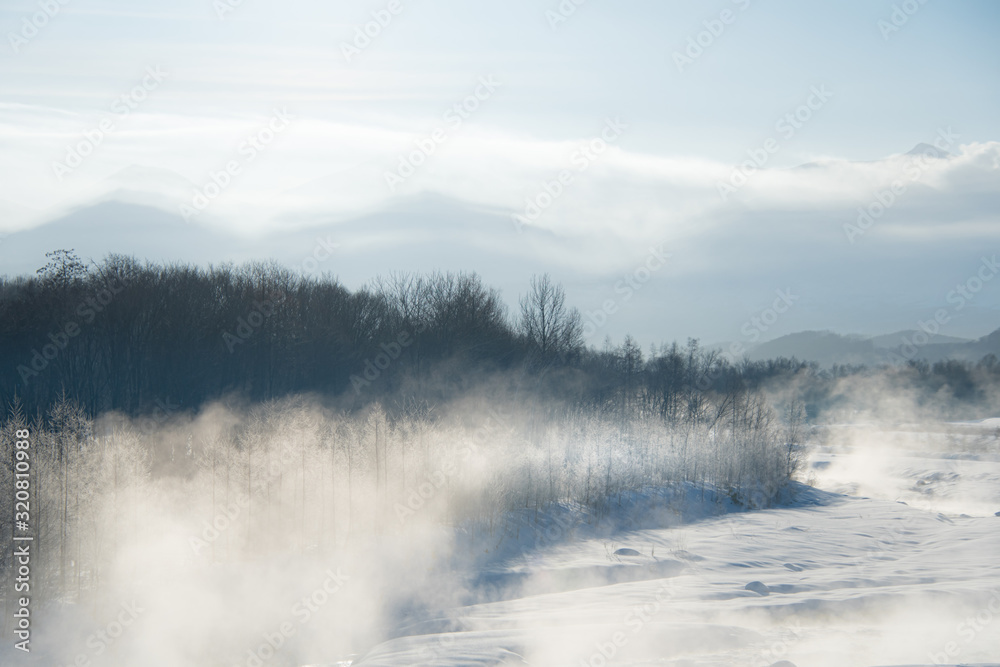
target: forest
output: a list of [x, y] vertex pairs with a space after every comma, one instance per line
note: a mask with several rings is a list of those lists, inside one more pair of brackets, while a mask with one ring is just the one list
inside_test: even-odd
[[[802, 444], [810, 427], [876, 413], [880, 394], [906, 398], [912, 413], [970, 415], [994, 398], [1000, 371], [995, 360], [824, 369], [792, 359], [735, 363], [695, 340], [643, 350], [632, 337], [597, 350], [584, 344], [579, 314], [548, 275], [532, 277], [515, 313], [476, 274], [391, 275], [353, 292], [330, 277], [306, 280], [274, 264], [211, 267], [161, 266], [116, 255], [90, 268], [63, 250], [35, 275], [0, 281], [0, 345], [4, 359], [0, 429], [4, 459], [14, 461], [16, 433], [30, 432], [34, 481], [30, 493], [39, 553], [40, 589], [51, 599], [85, 599], [121, 575], [119, 555], [140, 558], [131, 567], [148, 566], [135, 552], [167, 534], [188, 545], [182, 556], [215, 563], [267, 556], [275, 517], [292, 517], [283, 547], [299, 554], [328, 554], [356, 540], [403, 530], [411, 520], [468, 526], [503, 541], [512, 512], [540, 510], [559, 502], [576, 502], [599, 516], [629, 492], [688, 483], [747, 507], [767, 506], [799, 469]], [[13, 512], [14, 465], [2, 468], [0, 512]], [[0, 562], [4, 577], [13, 576], [10, 552]], [[3, 540], [12, 537], [13, 526], [5, 522]]]
[[566, 302], [564, 290], [547, 275], [530, 277], [513, 313], [499, 291], [487, 285], [474, 273], [390, 274], [352, 292], [332, 276], [305, 278], [271, 262], [203, 268], [181, 264], [161, 265], [112, 255], [99, 264], [85, 265], [71, 251], [49, 252], [50, 261], [35, 276], [0, 277], [0, 348], [3, 352], [0, 398], [6, 406], [16, 400], [24, 415], [41, 416], [60, 399], [69, 398], [91, 417], [112, 410], [158, 422], [175, 412], [196, 410], [205, 402], [224, 398], [251, 403], [311, 392], [342, 409], [356, 410], [377, 401], [385, 405], [440, 404], [480, 386], [503, 382], [511, 392], [557, 398], [574, 406], [638, 408], [672, 423], [687, 415], [698, 415], [710, 395], [792, 387], [810, 420], [855, 407], [843, 390], [846, 383], [888, 382], [932, 410], [947, 407], [951, 415], [973, 410], [992, 398], [1000, 370], [992, 354], [975, 364], [951, 360], [933, 364], [918, 361], [876, 368], [843, 365], [826, 368], [793, 359], [735, 361], [695, 340], [654, 346], [646, 351], [629, 335], [617, 345], [606, 339], [600, 348], [585, 344], [580, 314]]

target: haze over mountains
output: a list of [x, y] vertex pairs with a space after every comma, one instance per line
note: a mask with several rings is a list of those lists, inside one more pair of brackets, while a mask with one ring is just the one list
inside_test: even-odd
[[[613, 149], [604, 166], [585, 174], [537, 218], [526, 221], [519, 205], [488, 197], [476, 202], [447, 192], [416, 191], [355, 212], [318, 205], [294, 210], [280, 203], [311, 188], [315, 196], [330, 179], [319, 178], [279, 195], [267, 211], [247, 206], [236, 192], [187, 221], [180, 213], [194, 183], [172, 170], [132, 165], [102, 181], [87, 200], [49, 218], [35, 210], [28, 227], [9, 233], [0, 245], [0, 271], [9, 275], [31, 273], [44, 263], [44, 251], [73, 247], [82, 258], [97, 260], [112, 252], [163, 262], [213, 263], [273, 259], [305, 275], [333, 274], [353, 288], [392, 271], [474, 270], [500, 289], [513, 309], [532, 273], [548, 272], [566, 286], [569, 299], [593, 325], [588, 342], [599, 346], [607, 335], [618, 341], [629, 332], [644, 345], [689, 337], [740, 342], [755, 355], [780, 353], [834, 363], [872, 363], [884, 358], [886, 345], [847, 337], [833, 338], [801, 332], [826, 331], [876, 336], [914, 329], [944, 307], [948, 320], [940, 335], [975, 340], [1000, 326], [1000, 286], [992, 283], [1000, 193], [1000, 143], [954, 145], [951, 152], [928, 143], [872, 163], [829, 158], [791, 169], [762, 169], [724, 203], [713, 192], [734, 167], [716, 165], [681, 176], [682, 162]], [[596, 191], [643, 203], [643, 217], [587, 204]], [[782, 292], [792, 304], [781, 316], [756, 324]], [[649, 181], [626, 186], [640, 161], [653, 162]], [[643, 268], [653, 251], [670, 256], [665, 268], [649, 273]], [[936, 356], [947, 348], [931, 344], [919, 354]], [[893, 181], [906, 186], [900, 194], [888, 195]], [[972, 347], [954, 353], [975, 355]], [[954, 290], [969, 283], [962, 297]]]
[[855, 335], [843, 335], [828, 331], [807, 331], [786, 335], [749, 348], [746, 356], [753, 360], [764, 360], [782, 356], [817, 362], [822, 368], [834, 365], [866, 365], [870, 366], [914, 360], [934, 362], [950, 359], [978, 362], [990, 353], [1000, 357], [1000, 328], [988, 335], [972, 340], [938, 334], [929, 336], [920, 330], [911, 330], [870, 337]]

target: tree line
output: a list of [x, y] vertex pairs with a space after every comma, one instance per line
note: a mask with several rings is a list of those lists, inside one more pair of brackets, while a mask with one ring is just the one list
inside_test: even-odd
[[533, 276], [516, 312], [510, 313], [499, 291], [487, 285], [475, 273], [391, 274], [353, 291], [332, 277], [305, 278], [273, 262], [199, 267], [181, 264], [160, 265], [114, 254], [88, 267], [69, 250], [48, 253], [49, 262], [34, 276], [0, 277], [0, 400], [7, 406], [16, 397], [26, 415], [43, 414], [60, 399], [68, 396], [90, 416], [113, 410], [160, 421], [174, 411], [193, 410], [208, 401], [230, 396], [253, 403], [311, 391], [337, 400], [339, 406], [357, 409], [378, 400], [387, 405], [418, 400], [431, 404], [445, 402], [478, 384], [504, 378], [519, 391], [624, 413], [639, 409], [656, 414], [670, 423], [704, 419], [711, 394], [731, 395], [769, 387], [794, 386], [810, 418], [847, 404], [841, 388], [845, 377], [870, 378], [873, 374], [896, 386], [904, 386], [927, 401], [968, 408], [990, 400], [1000, 372], [995, 356], [974, 364], [956, 361], [877, 368], [837, 367], [825, 370], [795, 359], [733, 361], [691, 339], [686, 345], [664, 344], [644, 352], [632, 337], [599, 349], [584, 344], [580, 313], [566, 303], [564, 290], [547, 275]]

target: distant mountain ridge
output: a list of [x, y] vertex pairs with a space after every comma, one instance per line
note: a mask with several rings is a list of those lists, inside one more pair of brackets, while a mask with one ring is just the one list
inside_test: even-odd
[[913, 156], [925, 156], [940, 159], [946, 159], [954, 156], [947, 151], [941, 149], [936, 146], [926, 143], [919, 143], [912, 149], [906, 153], [906, 155]]
[[[955, 157], [953, 154], [934, 145], [927, 143], [921, 142], [905, 153], [893, 155], [873, 160], [859, 160], [851, 162], [861, 164], [870, 164], [884, 162], [902, 157], [923, 157], [937, 159], [947, 159]], [[829, 161], [809, 161], [790, 168], [794, 170], [809, 169], [820, 169], [829, 164]]]
[[931, 336], [917, 330], [908, 330], [875, 336], [843, 335], [828, 331], [807, 331], [790, 334], [759, 344], [749, 349], [747, 356], [752, 360], [762, 360], [780, 357], [794, 357], [800, 360], [818, 363], [822, 367], [829, 367], [835, 364], [848, 365], [876, 365], [904, 361], [913, 359], [934, 362], [949, 359], [976, 362], [991, 353], [1000, 357], [1000, 328], [985, 336], [974, 340], [939, 334]]

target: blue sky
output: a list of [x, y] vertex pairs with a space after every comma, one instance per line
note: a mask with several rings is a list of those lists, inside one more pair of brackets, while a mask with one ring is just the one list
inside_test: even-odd
[[[177, 214], [235, 159], [239, 172], [192, 222], [247, 235], [336, 224], [390, 208], [405, 211], [409, 200], [430, 193], [506, 215], [519, 214], [599, 136], [610, 119], [626, 127], [531, 224], [576, 248], [572, 257], [554, 257], [551, 270], [587, 300], [587, 286], [631, 264], [650, 243], [666, 240], [680, 248], [676, 280], [710, 274], [721, 296], [735, 277], [711, 267], [738, 265], [761, 292], [735, 298], [749, 312], [790, 279], [823, 286], [816, 317], [785, 326], [862, 330], [865, 318], [824, 320], [822, 313], [845, 312], [863, 296], [914, 304], [929, 300], [926, 274], [959, 275], [980, 248], [995, 241], [1000, 117], [1000, 5], [993, 2], [804, 2], [752, 0], [704, 2], [584, 2], [553, 27], [561, 3], [514, 0], [502, 3], [437, 0], [339, 3], [245, 0], [219, 18], [218, 0], [120, 3], [52, 0], [60, 10], [25, 43], [14, 37], [41, 8], [38, 2], [7, 2], [0, 9], [0, 111], [0, 234], [34, 227], [96, 202], [123, 197]], [[960, 137], [949, 149], [956, 159], [929, 167], [899, 205], [864, 240], [877, 248], [867, 257], [852, 243], [836, 249], [851, 260], [868, 264], [875, 281], [880, 260], [904, 253], [914, 274], [883, 294], [837, 293], [833, 274], [806, 271], [794, 258], [817, 243], [841, 243], [843, 226], [904, 168], [886, 158], [934, 140], [945, 127]], [[386, 175], [439, 127], [446, 136], [399, 187], [387, 188]], [[720, 199], [717, 186], [771, 139], [778, 146], [733, 197]], [[378, 12], [387, 17], [390, 6], [399, 10], [366, 48], [347, 62], [341, 47]], [[166, 73], [125, 116], [112, 111], [115, 100], [141, 85], [149, 68]], [[776, 123], [806, 103], [817, 88], [830, 93], [788, 137], [778, 132]], [[55, 167], [108, 120], [114, 125], [69, 174]], [[481, 88], [483, 79], [498, 83], [456, 127], [446, 122], [448, 111]], [[245, 140], [265, 130], [278, 112], [293, 119], [249, 160]], [[726, 339], [744, 318], [738, 313], [697, 333]], [[675, 55], [700, 38], [705, 47], [681, 69]], [[677, 301], [712, 299], [686, 289]], [[787, 169], [805, 163], [821, 165], [810, 174]], [[895, 13], [899, 29], [886, 34], [884, 27]], [[910, 313], [883, 325], [905, 327]], [[394, 269], [388, 259], [375, 272]]]
[[[401, 2], [403, 10], [365, 52], [348, 65], [337, 48], [388, 2], [323, 3], [246, 1], [219, 20], [210, 0], [171, 3], [131, 2], [123, 13], [119, 3], [71, 1], [18, 54], [2, 49], [5, 102], [39, 102], [75, 112], [98, 111], [148, 63], [177, 70], [171, 86], [148, 109], [242, 117], [276, 101], [294, 103], [303, 113], [332, 114], [334, 118], [375, 117], [406, 126], [435, 115], [479, 76], [489, 71], [508, 81], [506, 93], [480, 121], [543, 139], [573, 138], [589, 130], [596, 118], [618, 112], [640, 126], [625, 142], [643, 151], [733, 160], [812, 84], [825, 83], [838, 93], [837, 107], [796, 142], [795, 153], [872, 159], [895, 152], [941, 124], [961, 120], [968, 139], [995, 139], [1000, 69], [995, 36], [1000, 23], [1000, 7], [991, 2], [925, 2], [900, 30], [884, 40], [877, 21], [891, 17], [894, 3], [852, 1], [833, 3], [771, 2], [586, 2], [553, 31], [546, 17], [558, 2]], [[692, 65], [679, 74], [670, 56], [727, 8], [737, 17]], [[0, 12], [4, 33], [17, 33], [21, 19], [38, 11], [36, 2], [7, 2]]]

